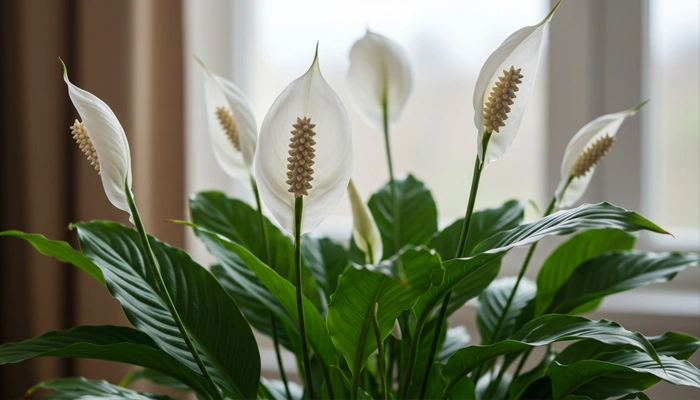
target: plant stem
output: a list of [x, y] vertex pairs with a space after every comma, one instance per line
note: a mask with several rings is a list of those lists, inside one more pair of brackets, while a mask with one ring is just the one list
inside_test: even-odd
[[379, 328], [378, 315], [378, 303], [375, 303], [375, 308], [374, 313], [373, 324], [375, 335], [376, 340], [378, 348], [379, 365], [380, 371], [380, 376], [382, 387], [383, 399], [386, 400], [388, 399], [388, 392], [386, 374], [387, 374], [386, 367], [386, 361], [382, 342], [381, 333]]
[[[489, 340], [483, 343], [487, 345], [493, 343], [494, 340], [497, 340], [510, 307], [513, 301], [518, 288], [534, 253], [537, 247], [537, 243], [533, 243], [530, 247], [523, 264], [520, 270], [514, 286], [509, 296], [495, 328]], [[549, 215], [554, 209], [556, 202], [556, 198], [553, 198], [543, 216], [543, 217]]]
[[[263, 214], [261, 200], [257, 184], [253, 176], [251, 174], [250, 178], [256, 201], [261, 232], [261, 236], [263, 241], [264, 253], [265, 257], [262, 261], [266, 264], [269, 264], [271, 260], [271, 256], [266, 226]], [[292, 398], [282, 359], [277, 330], [275, 315], [271, 312], [269, 314], [271, 326], [273, 342], [280, 376], [283, 382], [287, 399], [292, 400]]]
[[383, 113], [383, 121], [385, 145], [386, 151], [390, 182], [390, 189], [392, 200], [392, 209], [394, 218], [393, 225], [393, 249], [392, 254], [396, 254], [399, 250], [400, 244], [399, 238], [400, 234], [400, 222], [398, 196], [396, 182], [394, 176], [393, 166], [389, 135], [389, 130], [388, 109], [387, 98], [385, 94], [382, 101]]
[[295, 218], [295, 228], [294, 232], [295, 240], [295, 255], [296, 291], [297, 309], [298, 315], [303, 358], [304, 362], [304, 373], [306, 384], [310, 399], [314, 400], [315, 396], [311, 374], [310, 360], [306, 335], [303, 306], [302, 282], [301, 267], [301, 232], [303, 209], [303, 197], [301, 196], [295, 198], [294, 216]]
[[155, 279], [159, 291], [168, 308], [181, 335], [200, 370], [212, 389], [215, 398], [221, 400], [225, 400], [209, 372], [205, 366], [187, 331], [168, 291], [159, 267], [157, 263], [151, 247], [142, 221], [129, 187], [125, 182], [125, 188], [128, 202], [141, 243], [142, 248], [145, 254], [147, 262]]
[[[461, 231], [457, 250], [454, 258], [462, 257], [465, 249], [472, 217], [481, 176], [485, 162], [479, 160], [477, 155], [475, 162], [469, 198], [464, 220]], [[447, 310], [451, 296], [452, 290], [445, 295], [439, 314], [428, 358], [428, 363], [425, 370], [421, 387], [419, 398], [424, 398], [434, 358], [437, 351], [442, 326], [446, 319]], [[490, 133], [486, 132], [484, 138], [486, 143], [483, 154], [485, 158], [487, 145], [490, 138]]]

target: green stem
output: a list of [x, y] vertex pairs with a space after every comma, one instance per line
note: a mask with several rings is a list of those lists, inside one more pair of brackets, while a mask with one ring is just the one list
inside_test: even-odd
[[[459, 258], [463, 256], [466, 245], [469, 229], [471, 222], [480, 180], [484, 165], [477, 155], [475, 162], [469, 198], [468, 203], [456, 253], [454, 258]], [[438, 317], [428, 359], [428, 363], [423, 376], [419, 398], [424, 398], [433, 362], [439, 342], [441, 330], [447, 316], [447, 310], [451, 296], [452, 290], [445, 295]], [[485, 132], [484, 139], [485, 144], [483, 153], [485, 158], [488, 142], [491, 136], [490, 132]]]
[[177, 326], [179, 331], [201, 372], [211, 387], [211, 388], [216, 399], [225, 400], [204, 364], [187, 331], [168, 291], [151, 247], [142, 221], [129, 186], [125, 183], [125, 189], [129, 206], [141, 243], [147, 262], [156, 281], [156, 284]]
[[[273, 342], [280, 376], [283, 382], [287, 399], [292, 400], [291, 394], [283, 363], [276, 324], [276, 320], [274, 315], [271, 311], [269, 315], [271, 326]], [[271, 256], [266, 226], [263, 214], [261, 200], [257, 184], [252, 175], [250, 177], [256, 201], [261, 232], [263, 243], [265, 258], [262, 260], [265, 264], [269, 264], [271, 260]]]
[[491, 382], [488, 386], [483, 398], [486, 399], [494, 398], [493, 397], [505, 373], [512, 362], [513, 361], [506, 362], [504, 358], [504, 362], [500, 369], [496, 379]]
[[396, 183], [394, 176], [393, 164], [392, 159], [389, 134], [388, 105], [386, 95], [385, 95], [382, 102], [383, 112], [383, 123], [385, 144], [390, 182], [390, 190], [392, 198], [392, 204], [394, 220], [393, 227], [393, 249], [392, 254], [396, 254], [399, 250], [400, 244], [399, 238], [400, 234], [400, 224], [399, 207]]
[[301, 232], [303, 209], [303, 197], [300, 196], [295, 199], [294, 215], [295, 219], [295, 228], [294, 232], [295, 240], [295, 254], [296, 292], [297, 307], [302, 349], [302, 354], [304, 362], [304, 374], [307, 388], [311, 400], [315, 400], [315, 396], [311, 374], [310, 361], [304, 318], [302, 286], [301, 263]]
[[373, 322], [374, 331], [377, 344], [378, 348], [379, 366], [380, 370], [380, 376], [382, 387], [383, 399], [386, 400], [388, 399], [388, 392], [386, 374], [386, 361], [382, 342], [381, 332], [379, 327], [378, 316], [378, 303], [375, 303], [374, 315]]

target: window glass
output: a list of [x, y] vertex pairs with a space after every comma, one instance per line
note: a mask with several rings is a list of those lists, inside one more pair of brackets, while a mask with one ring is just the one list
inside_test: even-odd
[[700, 3], [696, 0], [651, 0], [649, 12], [649, 54], [648, 87], [650, 94], [648, 134], [648, 150], [645, 161], [649, 177], [649, 215], [663, 227], [700, 228], [700, 26]]
[[[401, 121], [391, 132], [392, 149], [397, 176], [410, 172], [428, 185], [436, 198], [441, 218], [461, 216], [466, 205], [476, 149], [476, 130], [474, 126], [472, 100], [473, 88], [481, 66], [490, 53], [510, 34], [521, 27], [538, 23], [549, 12], [549, 0], [523, 2], [518, 0], [460, 2], [450, 1], [389, 1], [357, 0], [341, 2], [301, 1], [288, 2], [265, 0], [253, 3], [250, 60], [236, 60], [251, 63], [246, 74], [250, 79], [247, 89], [260, 124], [271, 103], [290, 81], [303, 74], [311, 63], [316, 42], [320, 41], [321, 68], [326, 79], [337, 92], [349, 111], [354, 134], [355, 165], [354, 180], [365, 199], [388, 180], [383, 135], [365, 122], [355, 110], [348, 95], [345, 77], [349, 63], [348, 54], [353, 42], [363, 36], [366, 27], [391, 38], [404, 48], [413, 67], [414, 89]], [[489, 166], [483, 177], [477, 207], [499, 204], [510, 198], [534, 199], [545, 206], [551, 195], [544, 193], [544, 167], [546, 60], [542, 59], [537, 84], [519, 133], [512, 147], [500, 161]], [[350, 215], [350, 205], [343, 201], [333, 215]]]

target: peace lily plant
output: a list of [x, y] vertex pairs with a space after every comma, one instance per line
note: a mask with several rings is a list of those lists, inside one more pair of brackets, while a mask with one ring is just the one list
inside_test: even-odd
[[[119, 301], [133, 327], [82, 326], [0, 346], [0, 365], [40, 357], [76, 357], [102, 359], [139, 366], [119, 383], [72, 377], [40, 382], [26, 393], [48, 388], [55, 399], [170, 399], [167, 395], [140, 392], [130, 386], [139, 379], [178, 389], [183, 398], [214, 399], [535, 399], [647, 399], [644, 391], [661, 381], [700, 388], [700, 371], [687, 360], [700, 346], [700, 339], [675, 331], [652, 337], [627, 330], [613, 321], [587, 319], [607, 295], [673, 279], [680, 271], [700, 263], [698, 254], [634, 251], [635, 232], [669, 233], [640, 215], [608, 203], [576, 205], [594, 175], [596, 165], [610, 151], [621, 124], [643, 106], [594, 119], [573, 136], [563, 157], [560, 183], [541, 219], [523, 223], [525, 202], [513, 199], [495, 208], [473, 210], [484, 169], [505, 154], [516, 135], [536, 78], [544, 32], [558, 5], [539, 24], [520, 29], [508, 37], [486, 61], [478, 77], [474, 97], [477, 152], [465, 216], [440, 231], [434, 199], [427, 187], [413, 176], [394, 177], [389, 137], [410, 96], [412, 77], [407, 56], [397, 43], [370, 30], [351, 48], [348, 85], [355, 108], [384, 136], [389, 181], [364, 203], [351, 180], [353, 165], [351, 125], [344, 106], [322, 75], [318, 51], [306, 73], [288, 85], [271, 106], [258, 132], [253, 112], [242, 91], [201, 63], [207, 119], [202, 122], [220, 167], [233, 178], [251, 183], [257, 207], [215, 191], [199, 192], [190, 198], [191, 221], [178, 221], [172, 229], [192, 229], [218, 262], [208, 267], [199, 265], [185, 252], [147, 235], [132, 192], [132, 172], [128, 139], [114, 112], [100, 98], [72, 84], [64, 70], [68, 93], [79, 115], [70, 131], [100, 177], [110, 203], [129, 214], [133, 228], [104, 220], [72, 224], [81, 248], [37, 235], [10, 230], [0, 234], [24, 239], [41, 252], [77, 267], [102, 284]], [[312, 233], [348, 193], [354, 225], [349, 243], [341, 243]], [[535, 282], [524, 277], [539, 242], [556, 235], [571, 235], [541, 263]], [[447, 319], [475, 298], [479, 343], [462, 327], [448, 327]], [[263, 335], [272, 338], [280, 381], [262, 377], [258, 340]], [[514, 247], [530, 247], [517, 276], [497, 279], [503, 258]], [[284, 365], [282, 352], [291, 352], [294, 366]], [[468, 189], [455, 182], [455, 191]]]

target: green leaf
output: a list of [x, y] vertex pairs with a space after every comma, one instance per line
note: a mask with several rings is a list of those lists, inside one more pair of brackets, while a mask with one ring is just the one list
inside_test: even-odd
[[45, 389], [57, 391], [42, 398], [52, 400], [74, 400], [83, 399], [87, 400], [108, 399], [147, 400], [175, 400], [174, 398], [166, 395], [145, 393], [113, 385], [103, 380], [90, 380], [80, 377], [74, 377], [70, 378], [61, 378], [42, 382], [29, 389], [27, 395], [34, 393], [37, 389]]
[[469, 285], [468, 294], [474, 296], [479, 294], [497, 275], [500, 264], [495, 262], [512, 248], [531, 244], [551, 235], [564, 235], [580, 230], [613, 228], [631, 231], [643, 229], [661, 233], [665, 231], [637, 214], [607, 203], [602, 203], [595, 205], [584, 204], [574, 209], [560, 211], [532, 223], [524, 224], [510, 230], [501, 232], [478, 244], [474, 249], [472, 257], [450, 260], [443, 263], [445, 270], [445, 279], [439, 287], [432, 288], [421, 297], [414, 308], [418, 320], [427, 320], [428, 316], [442, 301], [446, 294], [459, 285]]
[[20, 238], [27, 241], [37, 250], [42, 254], [56, 258], [60, 262], [72, 264], [87, 273], [103, 285], [105, 285], [105, 281], [103, 276], [101, 270], [79, 251], [75, 250], [66, 242], [49, 239], [39, 234], [30, 234], [15, 230], [0, 232], [0, 236], [11, 236]]
[[[231, 241], [224, 237], [196, 226], [192, 226], [202, 238], [208, 237], [216, 241], [229, 253], [235, 254], [257, 277], [265, 287], [265, 292], [274, 295], [276, 302], [264, 304], [279, 317], [285, 320], [298, 331], [298, 318], [296, 302], [296, 291], [294, 285], [262, 262], [249, 251], [240, 245]], [[337, 365], [337, 354], [327, 330], [324, 319], [308, 298], [302, 297], [307, 337], [308, 342], [317, 357], [321, 359], [326, 370], [330, 365]], [[263, 295], [254, 291], [263, 300]], [[275, 304], [281, 305], [282, 309], [278, 309]]]
[[321, 287], [326, 295], [326, 300], [330, 300], [330, 295], [335, 293], [338, 282], [338, 278], [349, 263], [348, 255], [346, 251], [342, 246], [327, 238], [317, 238], [306, 235], [302, 241], [302, 254], [306, 264], [310, 266], [316, 281]]
[[[491, 236], [502, 231], [517, 227], [523, 221], [525, 203], [515, 200], [510, 200], [499, 207], [487, 209], [475, 212], [472, 217], [465, 247], [464, 254], [471, 255], [477, 244]], [[456, 253], [464, 219], [462, 218], [432, 237], [429, 246], [437, 250], [444, 260], [449, 260], [455, 258]]]
[[490, 285], [479, 297], [479, 301], [477, 307], [477, 321], [480, 333], [482, 338], [482, 342], [491, 343], [499, 341], [509, 337], [513, 333], [516, 320], [520, 313], [535, 296], [537, 291], [537, 287], [534, 282], [524, 277], [521, 281], [501, 327], [497, 338], [492, 338], [493, 333], [504, 310], [508, 299], [517, 281], [516, 277], [506, 277], [493, 281]]
[[441, 399], [444, 393], [446, 385], [445, 381], [442, 375], [442, 371], [444, 367], [444, 365], [436, 361], [431, 369], [431, 371], [428, 380], [424, 399]]
[[430, 192], [424, 184], [411, 175], [395, 180], [397, 193], [399, 228], [398, 248], [395, 247], [394, 238], [394, 226], [396, 219], [393, 200], [391, 193], [391, 185], [388, 183], [377, 192], [371, 196], [368, 206], [381, 234], [384, 251], [384, 260], [397, 253], [399, 249], [407, 245], [425, 245], [438, 230], [437, 217], [437, 209], [433, 198]]
[[437, 358], [442, 363], [446, 363], [455, 352], [467, 346], [470, 340], [470, 336], [467, 330], [464, 326], [456, 326], [458, 327], [449, 328], [446, 333], [446, 337]]
[[689, 253], [616, 252], [610, 252], [589, 260], [575, 270], [567, 281], [557, 292], [549, 309], [556, 313], [568, 313], [583, 305], [603, 298], [608, 295], [656, 283], [669, 281], [679, 272], [689, 267], [700, 263], [700, 255]]
[[[647, 338], [656, 350], [657, 354], [672, 357], [678, 359], [687, 359], [695, 353], [700, 346], [700, 339], [686, 334], [674, 332], [668, 332], [662, 335]], [[589, 359], [594, 359], [603, 354], [615, 352], [622, 350], [633, 350], [633, 347], [622, 347], [589, 340], [585, 340], [571, 344], [567, 347], [557, 356], [556, 361], [562, 364], [572, 364], [579, 361]]]
[[[250, 327], [233, 300], [210, 273], [192, 260], [186, 252], [149, 237], [152, 249], [175, 307], [185, 327], [195, 343], [199, 353], [216, 381], [237, 397], [251, 398], [257, 394], [260, 371], [260, 359], [255, 338]], [[147, 334], [164, 350], [194, 371], [199, 370], [167, 306], [167, 300], [161, 293], [142, 253], [137, 231], [115, 223], [97, 221], [76, 224], [81, 247], [85, 255], [101, 268], [111, 294], [121, 303], [127, 317], [134, 326]]]
[[538, 274], [537, 281], [537, 287], [538, 291], [536, 299], [535, 315], [542, 315], [550, 304], [559, 288], [564, 285], [571, 275], [583, 262], [606, 252], [618, 250], [631, 250], [635, 245], [636, 237], [618, 229], [606, 229], [604, 230], [593, 230], [577, 234], [562, 244], [553, 251], [545, 261]]
[[545, 371], [548, 366], [555, 358], [555, 354], [549, 352], [535, 367], [515, 378], [511, 383], [509, 390], [509, 398], [516, 399], [520, 399], [527, 388], [544, 376]]
[[[269, 380], [261, 377], [260, 391], [260, 395], [263, 399], [280, 400], [287, 400], [286, 391], [283, 382], [278, 380]], [[304, 391], [303, 388], [294, 382], [290, 381], [288, 384], [290, 391], [293, 400], [302, 400]]]
[[359, 374], [368, 356], [377, 349], [376, 340], [371, 330], [371, 326], [375, 303], [379, 303], [378, 312], [379, 326], [383, 339], [389, 335], [399, 314], [412, 307], [418, 297], [432, 285], [441, 283], [443, 273], [440, 257], [434, 251], [418, 247], [409, 247], [402, 250], [396, 257], [376, 265], [359, 266], [353, 265], [347, 268], [340, 277], [336, 293], [332, 296], [327, 317], [328, 330], [335, 346], [345, 358], [354, 376]]
[[496, 366], [493, 370], [488, 371], [487, 373], [480, 377], [476, 385], [475, 390], [476, 398], [483, 400], [502, 400], [506, 398], [508, 387], [510, 385], [512, 377], [508, 372], [505, 372], [497, 387], [490, 397], [486, 397], [487, 391], [492, 382], [499, 376], [500, 366]]
[[555, 361], [547, 368], [546, 375], [552, 379], [554, 399], [563, 398], [570, 394], [588, 396], [594, 398], [601, 398], [625, 394], [631, 392], [639, 392], [647, 389], [662, 380], [678, 385], [689, 386], [700, 388], [700, 371], [688, 361], [660, 355], [663, 364], [663, 368], [647, 354], [636, 351], [627, 350], [606, 354], [595, 360], [583, 360], [570, 365], [563, 365]]
[[169, 387], [183, 392], [187, 392], [192, 390], [189, 386], [177, 379], [152, 369], [137, 369], [130, 372], [119, 384], [119, 386], [126, 387], [130, 386], [134, 382], [141, 380], [145, 380], [160, 386]]
[[668, 234], [668, 232], [638, 214], [613, 205], [609, 203], [605, 202], [593, 205], [584, 204], [576, 208], [557, 212], [532, 223], [522, 225], [514, 229], [497, 234], [482, 242], [474, 249], [475, 254], [484, 252], [493, 253], [499, 252], [512, 247], [513, 242], [522, 246], [537, 242], [546, 236], [570, 234], [580, 230], [601, 229], [619, 229], [629, 232], [641, 230], [647, 230], [658, 233]]
[[[281, 276], [294, 284], [295, 279], [294, 258], [294, 246], [291, 239], [265, 217], [263, 219], [267, 234], [268, 244], [270, 249], [269, 260], [265, 248], [257, 210], [241, 200], [226, 197], [223, 193], [214, 191], [196, 193], [190, 199], [190, 210], [193, 223], [202, 228], [221, 235], [247, 249], [260, 260], [266, 260], [266, 264], [275, 270]], [[319, 295], [317, 286], [310, 269], [304, 264], [302, 269], [304, 293], [320, 311], [324, 308]]]
[[590, 339], [610, 344], [623, 346], [628, 345], [646, 352], [658, 362], [659, 358], [653, 347], [642, 334], [627, 331], [618, 324], [607, 320], [593, 321], [582, 317], [566, 315], [550, 315], [539, 316], [525, 325], [509, 339], [486, 346], [470, 346], [455, 353], [448, 362], [444, 370], [445, 377], [453, 384], [475, 368], [500, 356], [534, 347], [547, 345], [558, 341]]
[[182, 382], [199, 393], [207, 393], [208, 387], [206, 380], [198, 373], [183, 365], [170, 355], [159, 348], [153, 340], [144, 333], [131, 328], [115, 326], [80, 326], [69, 330], [48, 332], [38, 337], [15, 343], [6, 343], [0, 347], [0, 365], [15, 363], [34, 358], [41, 357], [87, 358], [118, 362], [140, 366], [154, 370], [172, 377]]

